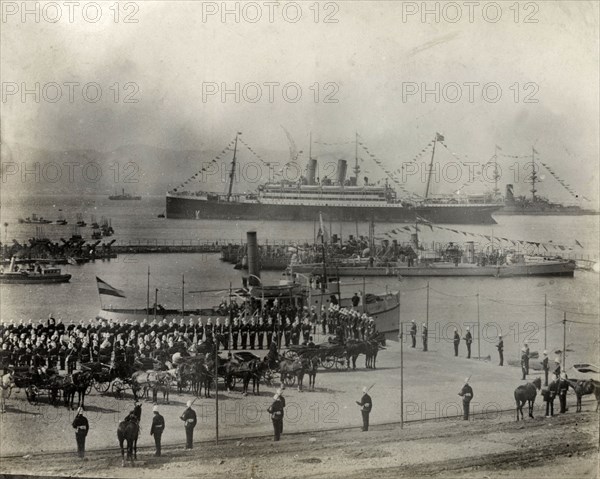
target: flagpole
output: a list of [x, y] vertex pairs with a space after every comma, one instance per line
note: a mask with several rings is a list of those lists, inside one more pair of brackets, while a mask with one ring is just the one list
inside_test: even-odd
[[154, 313], [154, 319], [156, 319], [157, 310], [158, 302], [157, 303], [158, 288], [155, 288], [155, 296]]
[[181, 289], [182, 295], [182, 317], [184, 314], [184, 310], [185, 312], [184, 306], [184, 302], [185, 286], [184, 274], [182, 274], [182, 291]]
[[147, 315], [150, 314], [149, 304], [150, 298], [150, 267], [148, 264], [147, 277], [147, 304], [146, 313]]

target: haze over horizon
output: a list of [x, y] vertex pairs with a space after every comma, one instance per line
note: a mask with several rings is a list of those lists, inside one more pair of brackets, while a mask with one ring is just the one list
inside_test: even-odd
[[[478, 9], [470, 23], [465, 9], [457, 23], [447, 21], [450, 9], [436, 21], [432, 16], [406, 15], [406, 4], [419, 2], [328, 2], [338, 9], [319, 3], [319, 21], [315, 21], [313, 4], [302, 3], [302, 18], [294, 24], [276, 13], [271, 23], [261, 2], [263, 17], [255, 23], [246, 21], [250, 11], [236, 23], [233, 16], [205, 15], [203, 19], [202, 2], [129, 2], [138, 6], [134, 23], [123, 23], [128, 11], [123, 9], [118, 23], [104, 3], [101, 20], [93, 24], [76, 14], [71, 24], [64, 11], [60, 21], [21, 21], [19, 14], [4, 16], [0, 34], [2, 82], [1, 127], [2, 161], [31, 161], [27, 157], [15, 160], [13, 151], [32, 148], [59, 152], [87, 149], [105, 153], [99, 161], [125, 146], [180, 151], [220, 152], [240, 130], [245, 141], [268, 161], [289, 160], [287, 130], [300, 152], [299, 164], [306, 163], [310, 131], [313, 139], [313, 155], [327, 159], [354, 158], [354, 135], [357, 130], [369, 150], [391, 170], [395, 170], [424, 150], [439, 131], [448, 147], [435, 150], [439, 162], [462, 161], [488, 162], [498, 144], [504, 155], [525, 156], [535, 147], [539, 160], [547, 164], [579, 195], [591, 199], [582, 206], [598, 206], [600, 121], [598, 85], [598, 4], [594, 2], [542, 2], [533, 16], [521, 2], [518, 22], [508, 4], [502, 4], [502, 18], [495, 23], [485, 20]], [[175, 186], [199, 169], [193, 163], [175, 163], [171, 154], [151, 156], [142, 166], [146, 181]], [[70, 102], [66, 82], [98, 83], [103, 95], [95, 104], [84, 99], [78, 86]], [[575, 200], [545, 171], [540, 191], [553, 199]], [[31, 89], [36, 85], [61, 84], [63, 97], [55, 103], [47, 100], [54, 92], [50, 86], [36, 103], [34, 94], [22, 96], [22, 86]], [[233, 95], [210, 94], [212, 88], [233, 88], [236, 82], [248, 87], [236, 102]], [[303, 96], [295, 103], [282, 95], [282, 86], [293, 82], [298, 85]], [[502, 95], [496, 102], [483, 98], [481, 85], [492, 83], [498, 85]], [[433, 89], [438, 82], [443, 93], [436, 103], [433, 95], [409, 94], [411, 87]], [[252, 103], [254, 83], [262, 88], [262, 99]], [[372, 162], [363, 168], [372, 176], [383, 176]], [[409, 177], [406, 188], [422, 189], [422, 182]], [[506, 172], [516, 160], [502, 156], [501, 164]], [[448, 83], [460, 86], [462, 99], [452, 101], [456, 89]], [[473, 101], [469, 101], [469, 82], [475, 82]], [[271, 103], [268, 82], [276, 82]], [[471, 187], [473, 194], [481, 191], [476, 182]], [[466, 182], [448, 185], [447, 192]], [[323, 23], [328, 15], [338, 23]], [[525, 23], [527, 15], [538, 23]], [[318, 142], [336, 143], [328, 147]]]

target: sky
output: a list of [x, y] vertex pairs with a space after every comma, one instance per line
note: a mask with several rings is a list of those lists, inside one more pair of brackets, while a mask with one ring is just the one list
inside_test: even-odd
[[[306, 161], [311, 131], [314, 156], [353, 159], [355, 131], [388, 169], [395, 170], [414, 159], [440, 132], [448, 148], [439, 148], [435, 156], [440, 162], [471, 161], [486, 163], [499, 145], [505, 184], [517, 168], [525, 175], [524, 160], [509, 157], [531, 155], [531, 150], [578, 194], [598, 203], [599, 137], [599, 11], [597, 2], [481, 2], [471, 10], [462, 2], [202, 2], [154, 1], [120, 2], [117, 14], [114, 2], [98, 2], [99, 10], [84, 1], [70, 13], [65, 2], [3, 2], [0, 38], [2, 91], [0, 135], [3, 145], [19, 144], [48, 149], [94, 149], [108, 152], [125, 145], [146, 145], [176, 150], [195, 149], [222, 150], [239, 130], [247, 144], [287, 161], [287, 130], [302, 153], [298, 161]], [[543, 170], [545, 193], [565, 200], [574, 199]], [[221, 95], [223, 89], [234, 90], [237, 82], [240, 94]], [[364, 171], [375, 172], [377, 165], [363, 166]], [[23, 16], [23, 4], [34, 12]], [[37, 90], [41, 93], [22, 94], [24, 89]], [[240, 14], [223, 14], [223, 7]], [[169, 166], [157, 164], [157, 171]]]

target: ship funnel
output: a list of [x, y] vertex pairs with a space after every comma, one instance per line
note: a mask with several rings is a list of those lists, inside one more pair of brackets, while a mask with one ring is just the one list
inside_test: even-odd
[[339, 158], [338, 163], [338, 182], [340, 185], [344, 185], [345, 180], [347, 171], [347, 161]]
[[506, 196], [505, 200], [507, 204], [514, 204], [514, 198], [513, 185], [511, 184], [507, 184], [506, 187]]
[[248, 281], [250, 286], [257, 286], [260, 282], [260, 276], [259, 255], [257, 239], [257, 233], [254, 231], [248, 231], [247, 234], [247, 254], [248, 270], [249, 276]]
[[318, 160], [310, 158], [308, 162], [307, 169], [307, 184], [310, 185], [314, 185], [315, 183], [316, 169], [317, 165], [317, 161]]

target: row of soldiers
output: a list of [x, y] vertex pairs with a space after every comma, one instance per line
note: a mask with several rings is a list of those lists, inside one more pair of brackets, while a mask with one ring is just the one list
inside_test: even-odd
[[[278, 313], [276, 317], [269, 316], [265, 319], [257, 310], [257, 317], [236, 317], [230, 322], [229, 318], [204, 321], [200, 318], [178, 319], [156, 319], [118, 323], [111, 320], [93, 320], [67, 324], [50, 316], [47, 321], [0, 323], [0, 365], [28, 366], [65, 369], [70, 373], [75, 369], [77, 363], [99, 362], [107, 364], [113, 360], [117, 363], [132, 365], [136, 359], [152, 358], [164, 362], [171, 359], [173, 354], [186, 351], [195, 344], [206, 342], [216, 344], [217, 349], [262, 349], [268, 347], [274, 340], [278, 348], [308, 343], [311, 335], [316, 331], [318, 319], [314, 308], [305, 310], [292, 321]], [[374, 319], [349, 308], [341, 308], [337, 305], [332, 305], [327, 309], [323, 308], [320, 319], [323, 334], [335, 334], [341, 342], [348, 338], [363, 339], [374, 331]]]

